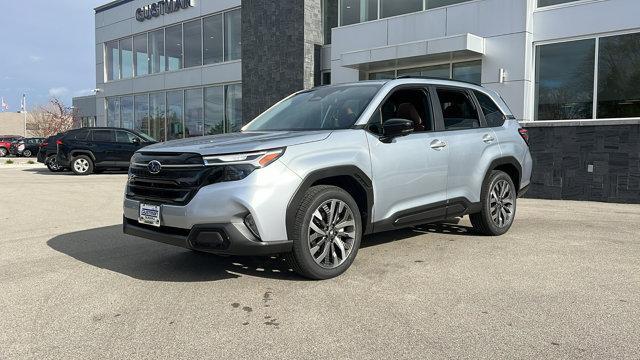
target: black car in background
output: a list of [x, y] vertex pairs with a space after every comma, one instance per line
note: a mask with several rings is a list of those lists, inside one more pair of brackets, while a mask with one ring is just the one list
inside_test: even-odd
[[9, 154], [16, 156], [33, 157], [31, 156], [37, 155], [41, 144], [45, 139], [43, 138], [23, 138], [13, 142], [12, 143], [9, 150]]
[[37, 156], [37, 161], [46, 165], [50, 171], [55, 172], [59, 172], [64, 170], [64, 167], [59, 166], [56, 161], [57, 147], [56, 141], [63, 137], [65, 133], [59, 133], [45, 139], [41, 144]]
[[69, 168], [77, 175], [87, 175], [94, 172], [98, 173], [106, 169], [128, 169], [131, 157], [140, 148], [156, 143], [156, 141], [148, 136], [131, 130], [120, 128], [82, 128], [69, 131], [56, 141], [57, 145], [56, 161], [58, 166]]

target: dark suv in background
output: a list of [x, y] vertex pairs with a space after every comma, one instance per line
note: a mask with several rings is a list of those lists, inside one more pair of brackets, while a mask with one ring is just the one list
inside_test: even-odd
[[82, 128], [69, 131], [56, 141], [57, 147], [56, 164], [61, 167], [70, 168], [76, 175], [87, 175], [95, 172], [97, 173], [107, 169], [128, 169], [131, 158], [136, 151], [144, 147], [157, 142], [148, 136], [131, 130], [119, 128]]
[[16, 156], [31, 157], [38, 154], [39, 149], [40, 145], [44, 140], [44, 138], [24, 138], [19, 140], [12, 143], [10, 149], [10, 154]]
[[58, 134], [51, 136], [47, 138], [40, 144], [40, 148], [37, 155], [37, 161], [46, 165], [50, 171], [55, 172], [59, 172], [64, 170], [64, 167], [59, 166], [56, 161], [57, 147], [57, 140], [63, 137], [65, 133], [58, 133]]

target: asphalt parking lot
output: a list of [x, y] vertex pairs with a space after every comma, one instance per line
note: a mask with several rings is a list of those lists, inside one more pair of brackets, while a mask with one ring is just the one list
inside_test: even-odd
[[457, 224], [439, 224], [366, 238], [352, 268], [340, 278], [321, 282], [307, 281], [290, 272], [280, 260], [271, 258], [225, 258], [200, 254], [121, 234], [121, 200], [126, 174], [107, 174], [84, 177], [51, 174], [43, 166], [0, 167], [0, 359], [177, 358], [326, 358], [337, 359], [378, 358], [453, 359], [512, 358], [610, 358], [627, 359], [640, 357], [640, 206], [521, 199], [515, 225], [507, 235], [495, 239], [473, 235], [466, 218]]

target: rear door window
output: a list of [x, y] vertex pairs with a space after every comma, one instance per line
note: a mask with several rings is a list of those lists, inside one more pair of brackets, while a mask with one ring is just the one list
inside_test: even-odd
[[133, 143], [136, 138], [139, 138], [133, 134], [127, 131], [116, 131], [116, 141], [119, 143]]
[[489, 127], [499, 127], [503, 125], [505, 120], [505, 116], [502, 112], [498, 106], [490, 97], [485, 94], [478, 91], [473, 91], [483, 112], [486, 122]]
[[459, 130], [472, 129], [481, 127], [478, 113], [469, 94], [465, 91], [461, 89], [438, 88], [437, 93], [441, 107], [445, 130]]
[[100, 142], [115, 142], [115, 136], [114, 131], [110, 130], [93, 130], [93, 141]]

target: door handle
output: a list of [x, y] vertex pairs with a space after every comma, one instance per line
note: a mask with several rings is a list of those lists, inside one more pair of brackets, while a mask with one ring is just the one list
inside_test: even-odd
[[488, 134], [485, 134], [483, 137], [483, 142], [487, 143], [488, 144], [492, 143], [496, 140], [495, 139], [492, 135]]
[[435, 140], [434, 140], [430, 143], [430, 147], [435, 150], [439, 151], [447, 146], [447, 144], [443, 141], [437, 139]]

